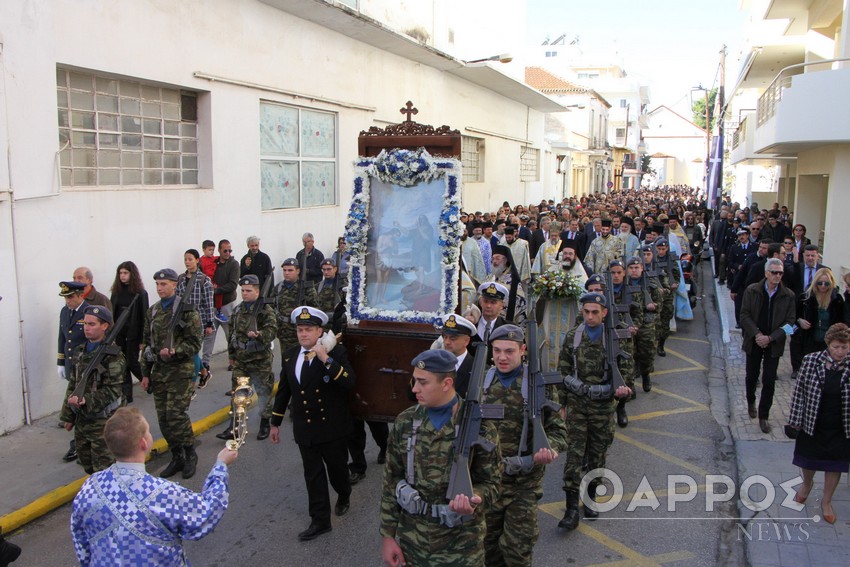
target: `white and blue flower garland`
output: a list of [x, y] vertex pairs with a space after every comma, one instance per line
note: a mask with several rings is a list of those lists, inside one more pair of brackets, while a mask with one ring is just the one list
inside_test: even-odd
[[[345, 238], [350, 255], [349, 288], [347, 307], [349, 322], [355, 323], [361, 320], [437, 324], [442, 315], [454, 312], [457, 305], [460, 247], [460, 239], [463, 233], [463, 227], [459, 217], [461, 202], [461, 161], [451, 158], [433, 158], [423, 147], [416, 150], [395, 149], [390, 151], [383, 150], [376, 158], [362, 158], [355, 162], [355, 175], [352, 199], [345, 228]], [[370, 176], [415, 192], [417, 185], [441, 178], [446, 178], [446, 188], [438, 226], [443, 288], [438, 311], [384, 310], [369, 307], [365, 291], [366, 273], [367, 237], [369, 228]]]

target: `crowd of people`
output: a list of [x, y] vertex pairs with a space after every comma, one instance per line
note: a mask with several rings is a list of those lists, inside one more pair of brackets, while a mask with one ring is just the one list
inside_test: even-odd
[[[249, 376], [261, 417], [256, 438], [279, 444], [284, 417], [288, 414], [302, 459], [311, 523], [297, 538], [305, 542], [332, 531], [331, 517], [348, 513], [352, 486], [365, 477], [366, 424], [379, 448], [378, 463], [385, 465], [381, 504], [382, 558], [386, 564], [530, 565], [539, 531], [536, 512], [545, 468], [566, 452], [563, 475], [566, 509], [558, 527], [568, 532], [599, 516], [595, 501], [599, 479], [582, 479], [586, 471], [603, 467], [617, 427], [628, 427], [627, 402], [636, 398], [636, 380], [650, 393], [655, 356], [666, 356], [665, 343], [677, 320], [692, 318], [682, 259], [692, 266], [713, 255], [715, 277], [729, 284], [738, 303], [747, 361], [747, 409], [767, 430], [776, 366], [788, 335], [799, 375], [788, 432], [798, 436], [795, 460], [806, 472], [797, 499], [805, 502], [815, 470], [827, 470], [823, 517], [835, 520], [829, 501], [850, 456], [846, 427], [850, 395], [848, 383], [846, 309], [831, 272], [821, 265], [785, 207], [765, 212], [722, 201], [713, 215], [698, 189], [679, 186], [650, 190], [623, 191], [511, 208], [507, 202], [497, 211], [460, 214], [467, 231], [461, 242], [463, 273], [461, 313], [442, 316], [436, 343], [412, 361], [411, 396], [418, 403], [398, 416], [391, 431], [386, 423], [354, 419], [347, 403], [357, 378], [338, 334], [344, 330], [347, 257], [342, 238], [334, 255], [326, 259], [307, 232], [300, 253], [282, 262], [282, 281], [274, 283], [274, 265], [254, 237], [248, 238], [248, 253], [237, 263], [229, 241], [203, 243], [203, 254], [187, 249], [183, 274], [167, 268], [153, 274], [159, 301], [150, 306], [138, 269], [129, 261], [118, 266], [111, 299], [96, 297], [89, 270], [82, 268], [80, 281], [61, 282], [66, 305], [60, 318], [60, 375], [69, 381], [61, 420], [75, 432], [77, 459], [92, 476], [75, 502], [74, 544], [81, 559], [101, 551], [89, 533], [112, 493], [94, 487], [119, 484], [145, 504], [144, 466], [128, 465], [149, 447], [149, 429], [143, 417], [118, 407], [132, 402], [132, 374], [154, 395], [158, 423], [173, 455], [160, 477], [193, 476], [197, 462], [187, 409], [194, 393], [210, 379], [209, 358], [217, 331], [224, 326], [232, 376]], [[541, 304], [568, 304], [568, 325], [540, 332], [559, 348], [548, 366], [563, 378], [541, 409], [540, 427], [531, 427], [528, 400], [530, 320], [539, 318]], [[481, 422], [482, 442], [471, 449], [468, 468], [474, 492], [446, 500], [455, 437], [467, 398], [504, 407], [503, 419]], [[222, 451], [198, 500], [206, 513], [187, 531], [173, 530], [163, 541], [202, 537], [214, 527], [227, 505], [227, 466], [236, 453]], [[550, 274], [566, 274], [583, 292], [547, 297], [536, 284]], [[110, 545], [151, 545], [132, 523], [110, 535]], [[116, 451], [116, 434], [108, 434], [113, 413], [132, 433]], [[758, 232], [779, 238], [780, 251], [759, 254]], [[274, 341], [279, 340], [281, 371], [277, 394], [272, 397]], [[478, 351], [486, 354], [486, 377], [478, 384], [471, 371]], [[99, 350], [116, 326], [116, 348]], [[239, 424], [232, 422], [217, 437], [231, 439]], [[86, 375], [92, 356], [103, 357], [92, 377]], [[763, 368], [761, 402], [755, 407], [759, 369]], [[328, 483], [338, 496], [332, 508]], [[611, 357], [612, 348], [631, 356]]]

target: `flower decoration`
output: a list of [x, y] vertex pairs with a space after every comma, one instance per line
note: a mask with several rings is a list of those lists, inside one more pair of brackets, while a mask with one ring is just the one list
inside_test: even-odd
[[[353, 323], [363, 320], [397, 322], [397, 321], [434, 324], [439, 322], [441, 316], [453, 312], [457, 306], [460, 247], [460, 241], [464, 228], [459, 217], [461, 202], [460, 182], [461, 178], [461, 161], [450, 158], [433, 158], [423, 147], [415, 150], [398, 149], [384, 150], [375, 158], [360, 158], [354, 165], [355, 176], [351, 202], [345, 227], [345, 237], [350, 257], [350, 287], [347, 304], [348, 320]], [[443, 288], [437, 311], [381, 310], [369, 306], [365, 291], [366, 277], [367, 240], [369, 230], [370, 177], [416, 192], [418, 185], [439, 179], [445, 179], [445, 190], [438, 225], [438, 240]]]
[[551, 270], [537, 276], [531, 287], [532, 294], [547, 299], [579, 298], [585, 291], [578, 277], [567, 273], [562, 270]]

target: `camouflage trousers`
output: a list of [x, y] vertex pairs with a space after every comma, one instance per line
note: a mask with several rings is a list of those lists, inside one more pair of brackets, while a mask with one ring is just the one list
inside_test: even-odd
[[542, 482], [525, 483], [521, 482], [503, 482], [500, 495], [486, 514], [487, 529], [484, 541], [485, 551], [485, 564], [489, 567], [510, 567], [531, 566], [533, 548], [539, 536], [539, 530], [537, 518], [537, 505], [543, 494]]
[[656, 337], [658, 341], [662, 341], [666, 340], [670, 333], [670, 322], [675, 313], [675, 290], [669, 290], [664, 293], [660, 313], [656, 320]]
[[485, 526], [484, 522], [480, 522], [475, 525], [465, 525], [450, 529], [436, 524], [431, 518], [422, 518], [417, 521], [429, 524], [425, 530], [417, 530], [416, 536], [422, 535], [418, 532], [427, 531], [427, 541], [412, 541], [420, 537], [407, 537], [406, 531], [401, 531], [397, 536], [407, 567], [455, 566], [464, 567], [478, 567], [485, 564], [483, 541]]
[[170, 448], [194, 445], [194, 436], [191, 421], [188, 415], [188, 409], [193, 389], [192, 372], [180, 372], [170, 376], [157, 376], [154, 372], [152, 389], [159, 427]]
[[[632, 357], [633, 361], [635, 357], [635, 337], [630, 338], [632, 339], [622, 340], [620, 343], [622, 350]], [[623, 379], [628, 387], [634, 389], [635, 377], [636, 370], [634, 364], [629, 364], [629, 371], [623, 373]]]
[[633, 339], [635, 346], [635, 374], [638, 375], [648, 374], [654, 371], [654, 361], [657, 347], [656, 336], [655, 321], [643, 324]]
[[78, 461], [88, 474], [107, 469], [114, 461], [114, 457], [109, 450], [103, 437], [103, 433], [107, 418], [97, 419], [84, 419], [78, 415], [75, 421], [74, 432], [74, 438], [78, 456]]
[[605, 466], [606, 454], [614, 439], [614, 417], [615, 402], [596, 402], [570, 395], [566, 405], [566, 417], [565, 421], [568, 445], [563, 475], [563, 486], [565, 491], [579, 489], [583, 474], [582, 470], [586, 455], [588, 470]]
[[274, 374], [271, 370], [265, 371], [250, 370], [240, 367], [238, 363], [234, 366], [232, 377], [232, 385], [234, 390], [236, 387], [236, 377], [250, 377], [250, 383], [257, 395], [257, 401], [256, 406], [259, 410], [263, 419], [271, 419], [274, 400], [271, 395], [274, 385]]

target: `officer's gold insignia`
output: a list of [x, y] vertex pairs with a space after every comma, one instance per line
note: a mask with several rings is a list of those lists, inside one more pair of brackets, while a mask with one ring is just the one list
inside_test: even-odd
[[454, 315], [451, 315], [447, 320], [444, 325], [445, 327], [452, 328], [456, 328], [457, 326], [457, 322]]
[[421, 369], [425, 369], [426, 366], [425, 361], [419, 361], [417, 364], [417, 368]]
[[308, 309], [303, 307], [302, 312], [299, 316], [299, 319], [303, 320], [310, 319], [311, 316]]

